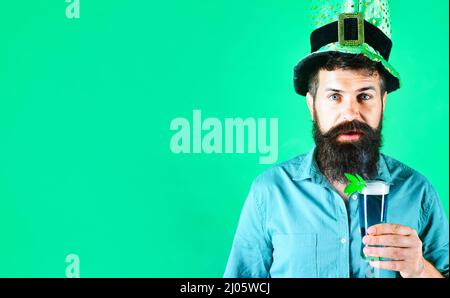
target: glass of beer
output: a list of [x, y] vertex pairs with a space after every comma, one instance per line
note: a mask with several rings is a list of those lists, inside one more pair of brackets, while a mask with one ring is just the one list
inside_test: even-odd
[[[361, 235], [361, 239], [367, 235], [367, 230], [370, 226], [382, 223], [386, 223], [389, 188], [389, 184], [382, 181], [367, 181], [366, 186], [358, 195], [358, 207], [359, 219]], [[365, 244], [361, 242], [361, 257], [368, 262], [370, 261], [385, 260], [384, 258], [367, 256], [362, 252]]]

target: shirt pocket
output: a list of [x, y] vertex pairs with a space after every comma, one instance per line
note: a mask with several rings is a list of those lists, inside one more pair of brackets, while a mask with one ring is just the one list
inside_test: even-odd
[[307, 278], [314, 277], [318, 277], [317, 243], [317, 234], [276, 234], [272, 236], [273, 252], [273, 260], [270, 272], [271, 272], [271, 277], [303, 277]]

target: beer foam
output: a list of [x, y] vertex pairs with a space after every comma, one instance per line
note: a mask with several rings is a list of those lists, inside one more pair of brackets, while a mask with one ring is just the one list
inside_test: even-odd
[[366, 183], [366, 187], [362, 190], [362, 194], [371, 195], [385, 195], [389, 194], [389, 188], [390, 185], [382, 181], [367, 181]]

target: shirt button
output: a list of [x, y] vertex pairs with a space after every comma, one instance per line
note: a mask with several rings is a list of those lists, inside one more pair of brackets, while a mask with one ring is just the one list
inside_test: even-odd
[[357, 200], [357, 195], [352, 195], [352, 199], [355, 200]]
[[340, 242], [343, 244], [347, 243], [346, 242], [346, 238], [341, 238]]

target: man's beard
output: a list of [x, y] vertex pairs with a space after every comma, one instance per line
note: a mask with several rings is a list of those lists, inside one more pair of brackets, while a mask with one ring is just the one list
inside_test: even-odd
[[[382, 120], [381, 118], [378, 128], [374, 129], [367, 124], [358, 120], [342, 123], [332, 128], [325, 133], [321, 133], [318, 123], [313, 120], [313, 134], [316, 145], [316, 153], [315, 158], [320, 170], [329, 180], [343, 183], [347, 182], [344, 173], [357, 174], [368, 180], [374, 179], [378, 171], [379, 152], [382, 145], [381, 129], [382, 127]], [[359, 139], [351, 142], [340, 142], [336, 139], [340, 134], [344, 133], [354, 131], [360, 133]], [[317, 114], [314, 118], [317, 119]]]

